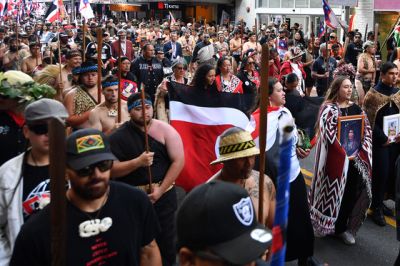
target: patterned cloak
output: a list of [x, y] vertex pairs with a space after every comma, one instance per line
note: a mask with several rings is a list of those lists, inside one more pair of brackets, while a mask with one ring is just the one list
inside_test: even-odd
[[[341, 204], [346, 185], [349, 160], [344, 149], [341, 146], [337, 138], [337, 128], [339, 112], [339, 105], [328, 103], [321, 107], [319, 122], [319, 137], [317, 145], [314, 175], [309, 195], [309, 203], [312, 223], [316, 234], [323, 236], [335, 233], [335, 224], [338, 217]], [[362, 140], [361, 147], [354, 160], [355, 166], [362, 178], [363, 182], [363, 187], [361, 192], [350, 215], [348, 223], [348, 228], [351, 233], [355, 235], [365, 219], [367, 211], [370, 205], [372, 197], [371, 189], [372, 153], [372, 131], [367, 117], [365, 115], [364, 128], [364, 135]]]

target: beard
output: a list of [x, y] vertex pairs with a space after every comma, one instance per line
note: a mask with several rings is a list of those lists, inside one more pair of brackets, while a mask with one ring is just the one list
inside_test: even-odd
[[[84, 185], [74, 183], [72, 179], [70, 180], [71, 182], [71, 189], [73, 189], [76, 194], [77, 195], [81, 198], [85, 200], [93, 200], [98, 199], [105, 195], [106, 194], [109, 187], [109, 179], [105, 180], [102, 178], [91, 178], [90, 182]], [[96, 187], [93, 186], [96, 185]]]
[[14, 46], [10, 46], [10, 48], [9, 48], [11, 52], [18, 52], [16, 51], [22, 47]]

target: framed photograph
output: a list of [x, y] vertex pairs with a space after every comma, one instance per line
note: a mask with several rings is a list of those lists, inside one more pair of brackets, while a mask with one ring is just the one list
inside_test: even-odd
[[389, 138], [390, 142], [394, 142], [395, 140], [396, 135], [399, 133], [400, 118], [400, 114], [394, 114], [396, 115], [385, 116], [383, 119], [383, 130], [386, 135]]
[[349, 159], [353, 159], [361, 147], [361, 142], [363, 138], [364, 130], [364, 115], [355, 115], [353, 116], [340, 116], [338, 119], [338, 139], [341, 145], [344, 149]]

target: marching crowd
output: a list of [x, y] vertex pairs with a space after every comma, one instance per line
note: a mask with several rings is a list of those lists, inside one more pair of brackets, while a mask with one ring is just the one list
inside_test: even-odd
[[[400, 148], [400, 120], [387, 126], [388, 118], [400, 113], [400, 49], [392, 37], [387, 42], [388, 57], [384, 59], [375, 32], [368, 32], [366, 37], [359, 30], [347, 31], [342, 41], [334, 30], [317, 36], [312, 32], [304, 32], [301, 25], [276, 24], [246, 25], [243, 21], [221, 24], [197, 22], [143, 20], [93, 19], [83, 24], [73, 22], [47, 23], [35, 18], [26, 18], [17, 25], [15, 20], [4, 21], [0, 29], [0, 144], [3, 148], [0, 157], [0, 265], [51, 265], [50, 227], [50, 189], [48, 121], [55, 117], [65, 121], [67, 134], [66, 175], [67, 185], [66, 192], [67, 202], [66, 265], [165, 265], [237, 265], [265, 265], [271, 258], [272, 229], [275, 215], [279, 144], [288, 124], [295, 129], [289, 134], [293, 141], [291, 152], [289, 212], [286, 235], [286, 261], [298, 260], [298, 265], [323, 265], [314, 258], [314, 238], [335, 235], [346, 244], [355, 245], [357, 233], [366, 217], [368, 209], [372, 210], [371, 218], [379, 226], [386, 226], [384, 215], [400, 217], [384, 204], [385, 199], [400, 200], [400, 191], [396, 191]], [[247, 94], [259, 103], [262, 63], [269, 64], [268, 141], [262, 223], [257, 223], [259, 199], [259, 172], [255, 171], [260, 151], [250, 133], [238, 127], [227, 128], [218, 138], [219, 157], [210, 164], [223, 164], [222, 168], [208, 182], [188, 191], [182, 202], [178, 202], [175, 181], [189, 158], [185, 158], [182, 138], [170, 123], [169, 87], [171, 83], [183, 84], [216, 95], [222, 93]], [[308, 192], [301, 172], [299, 160], [308, 157], [313, 147], [315, 151], [314, 175]], [[269, 61], [261, 62], [262, 45], [269, 46]], [[248, 111], [248, 115], [260, 113], [257, 106]], [[143, 98], [140, 92], [143, 88], [147, 94]]]

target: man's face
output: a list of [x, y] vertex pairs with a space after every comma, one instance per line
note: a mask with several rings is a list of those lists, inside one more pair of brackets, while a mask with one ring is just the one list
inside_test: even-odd
[[251, 43], [252, 42], [255, 42], [256, 40], [256, 35], [252, 35], [250, 38]]
[[126, 33], [124, 32], [122, 33], [121, 33], [118, 35], [120, 40], [125, 41], [126, 39]]
[[30, 27], [26, 27], [26, 29], [25, 29], [27, 34], [30, 35], [32, 32], [32, 28]]
[[34, 46], [30, 48], [31, 55], [35, 57], [39, 55], [40, 53], [40, 47], [38, 46]]
[[171, 39], [173, 42], [177, 41], [178, 38], [176, 33], [172, 33], [171, 35]]
[[351, 142], [354, 138], [354, 131], [353, 130], [349, 130], [348, 137], [348, 138]]
[[[92, 200], [100, 198], [106, 194], [109, 187], [110, 173], [110, 169], [103, 171], [100, 171], [109, 168], [103, 165], [111, 162], [107, 161], [103, 161], [105, 162], [95, 163], [96, 166], [92, 165], [85, 168], [84, 167], [84, 171], [80, 169], [77, 171], [67, 168], [66, 174], [70, 181], [72, 191], [78, 196], [83, 199], [88, 200]], [[89, 173], [82, 176], [81, 177], [80, 173], [85, 173], [83, 172]]]
[[153, 116], [153, 109], [151, 105], [147, 104], [145, 106], [145, 120], [143, 118], [142, 111], [142, 107], [141, 105], [134, 108], [130, 111], [130, 114], [132, 121], [141, 126], [144, 126], [144, 121], [146, 121], [146, 124], [148, 124], [152, 118]]
[[357, 43], [361, 43], [361, 36], [357, 34], [357, 35], [354, 36], [354, 42]]
[[80, 56], [75, 56], [69, 59], [67, 59], [67, 65], [71, 68], [73, 68], [81, 66], [82, 62], [82, 57]]
[[97, 83], [97, 72], [86, 72], [88, 73], [83, 73], [81, 76], [81, 81], [83, 85], [87, 88], [93, 88]]
[[233, 176], [237, 176], [241, 178], [242, 179], [246, 179], [250, 177], [252, 169], [253, 169], [255, 162], [255, 156], [250, 156], [248, 157], [234, 159], [224, 162], [224, 166], [223, 169], [224, 171], [228, 171], [228, 175], [229, 173]]
[[208, 44], [210, 39], [210, 35], [206, 34], [205, 35], [204, 33], [203, 38], [204, 43], [207, 43]]
[[154, 55], [155, 51], [153, 46], [151, 45], [149, 45], [143, 53], [144, 53], [144, 57], [149, 58], [154, 57]]
[[111, 104], [117, 103], [118, 99], [118, 85], [114, 85], [114, 86], [104, 88], [103, 90], [103, 94], [105, 97], [105, 101]]
[[46, 122], [38, 122], [29, 125], [25, 125], [23, 129], [24, 135], [26, 139], [28, 139], [31, 145], [32, 149], [41, 153], [45, 154], [49, 152], [49, 142], [48, 131], [48, 127]]
[[381, 73], [381, 77], [382, 83], [383, 83], [389, 86], [393, 86], [397, 80], [397, 78], [399, 74], [399, 72], [397, 68], [393, 68], [389, 70], [388, 71], [386, 74]]

